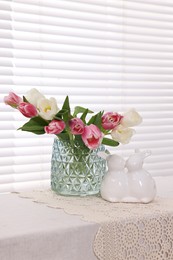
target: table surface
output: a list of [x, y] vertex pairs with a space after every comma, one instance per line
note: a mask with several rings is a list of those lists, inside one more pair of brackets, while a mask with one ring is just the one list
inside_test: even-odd
[[[96, 234], [99, 228], [99, 224], [88, 222], [81, 220], [79, 216], [66, 214], [62, 209], [54, 209], [46, 206], [46, 205], [38, 203], [34, 203], [31, 199], [21, 198], [16, 194], [0, 194], [0, 260], [82, 260], [95, 260], [97, 259], [93, 251], [93, 242]], [[168, 197], [173, 198], [173, 177], [165, 178], [158, 177], [156, 182], [157, 186], [158, 195], [162, 197]]]
[[19, 198], [17, 194], [0, 194], [0, 260], [57, 260], [95, 260], [97, 259], [93, 252], [92, 246], [95, 235], [99, 227], [99, 224], [82, 221], [79, 216], [65, 214], [62, 209], [54, 209], [42, 204], [32, 202], [32, 200], [28, 199]]

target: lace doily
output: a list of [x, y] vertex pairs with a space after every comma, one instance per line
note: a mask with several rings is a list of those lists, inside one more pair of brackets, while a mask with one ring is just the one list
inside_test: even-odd
[[60, 196], [49, 190], [47, 191], [36, 191], [28, 193], [24, 193], [20, 194], [20, 197], [29, 198], [36, 202], [43, 203], [50, 207], [63, 209], [66, 213], [71, 214], [79, 215], [83, 220], [93, 222], [99, 223], [100, 227], [95, 237], [95, 240], [93, 246], [94, 251], [98, 259], [103, 260], [173, 260], [173, 199], [164, 199], [158, 198], [153, 202], [149, 204], [142, 204], [134, 203], [136, 204], [124, 203], [112, 203], [105, 201], [99, 197], [90, 196], [88, 197], [70, 197]]

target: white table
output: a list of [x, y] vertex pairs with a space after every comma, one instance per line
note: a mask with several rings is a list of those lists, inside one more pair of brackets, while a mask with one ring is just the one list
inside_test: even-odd
[[92, 244], [99, 225], [94, 223], [91, 223], [80, 220], [79, 216], [74, 216], [66, 214], [60, 209], [53, 209], [41, 204], [35, 203], [28, 199], [19, 198], [18, 195], [14, 194], [2, 195], [1, 193], [0, 198], [0, 260], [95, 260], [97, 259], [94, 254], [92, 248]]

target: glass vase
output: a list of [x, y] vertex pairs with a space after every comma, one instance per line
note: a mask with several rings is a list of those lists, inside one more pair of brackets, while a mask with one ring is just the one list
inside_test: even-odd
[[73, 145], [67, 140], [60, 140], [56, 137], [54, 140], [52, 155], [51, 166], [51, 189], [59, 194], [64, 195], [84, 196], [89, 195], [93, 195], [99, 193], [101, 182], [106, 170], [106, 161], [96, 154], [100, 151], [105, 151], [104, 145], [100, 145], [97, 149], [93, 150], [89, 150], [82, 142], [75, 141]]

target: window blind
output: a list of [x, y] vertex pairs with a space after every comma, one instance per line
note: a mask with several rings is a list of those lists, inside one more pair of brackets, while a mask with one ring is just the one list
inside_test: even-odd
[[145, 167], [154, 176], [167, 176], [173, 174], [173, 79], [173, 4], [171, 0], [140, 0], [136, 1], [92, 0], [0, 0], [0, 72], [0, 156], [0, 192], [12, 191], [35, 187], [45, 187], [49, 186], [51, 153], [53, 136], [46, 135], [40, 136], [15, 130], [26, 121], [18, 112], [3, 104], [3, 98], [10, 90], [22, 96], [29, 90], [34, 87], [48, 97], [55, 97], [60, 108], [66, 95], [69, 95], [72, 106], [80, 105], [96, 111], [102, 110], [123, 112], [133, 107], [143, 116], [143, 122], [141, 126], [136, 127], [136, 134], [128, 145], [121, 145], [113, 150], [126, 158], [137, 148], [143, 150], [148, 149], [152, 151], [152, 155], [145, 162]]

